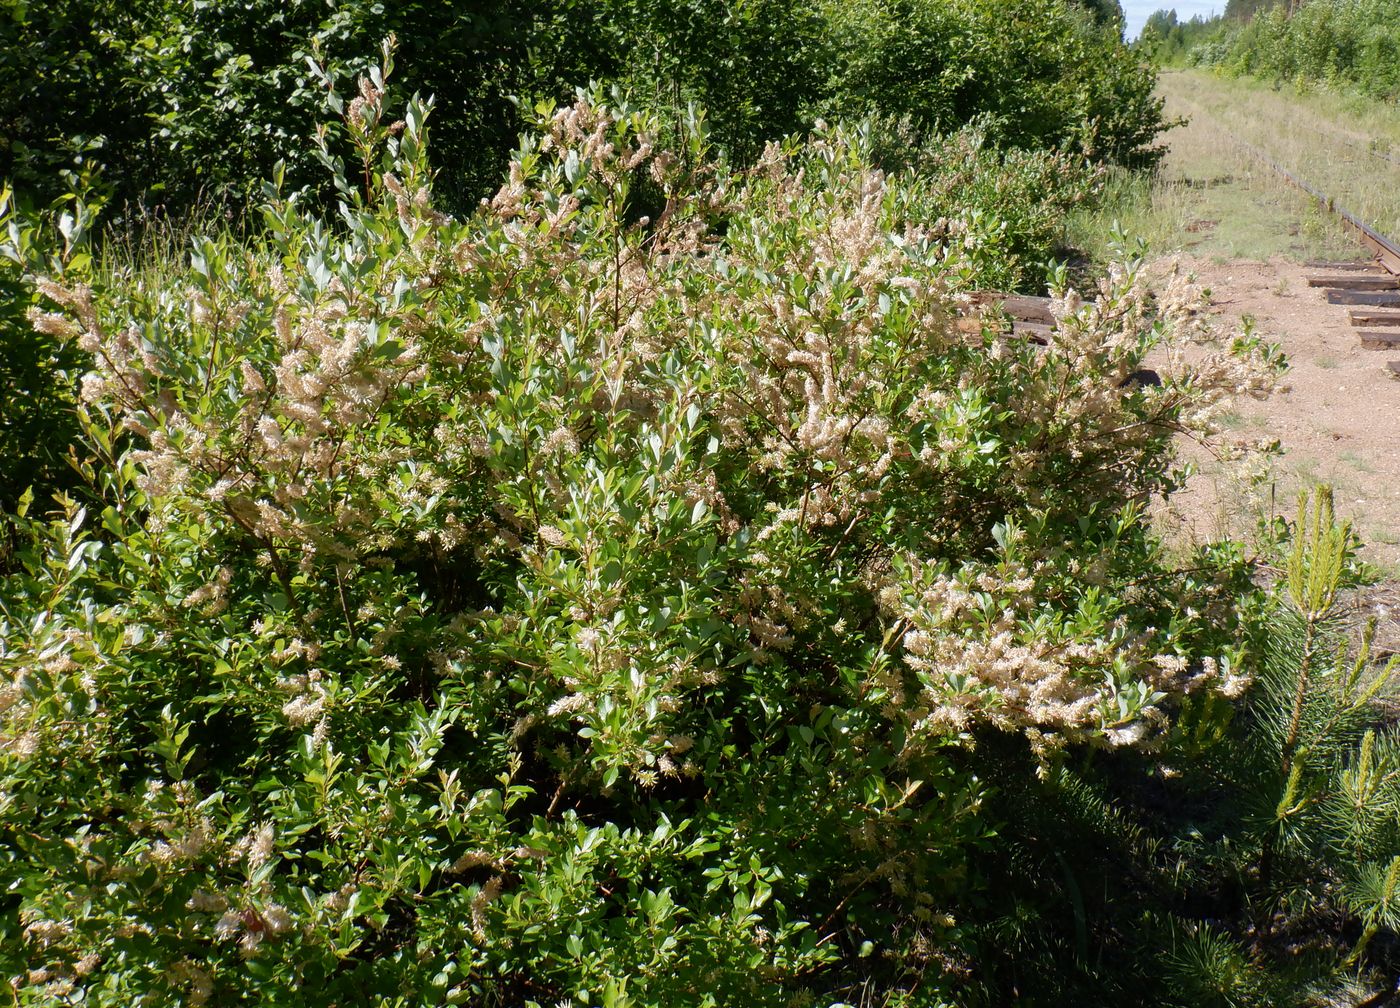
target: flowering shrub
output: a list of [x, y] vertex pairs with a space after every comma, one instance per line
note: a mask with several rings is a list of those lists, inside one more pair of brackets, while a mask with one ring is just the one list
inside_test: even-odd
[[[25, 490], [33, 488], [46, 497], [58, 489], [73, 488], [75, 482], [66, 460], [68, 447], [80, 435], [74, 412], [78, 378], [85, 366], [83, 354], [64, 335], [35, 330], [26, 316], [40, 296], [26, 280], [26, 273], [63, 271], [77, 278], [89, 268], [88, 233], [99, 205], [80, 177], [67, 176], [70, 192], [49, 208], [49, 219], [41, 223], [15, 210], [13, 192], [0, 186], [0, 230], [6, 236], [0, 251], [0, 398], [6, 404], [0, 422], [0, 514], [14, 510]], [[8, 528], [0, 519], [0, 570], [8, 567], [9, 541]]]
[[[996, 247], [973, 221], [919, 219], [923, 182], [879, 173], [857, 135], [835, 130], [767, 151], [753, 170], [734, 174], [707, 158], [699, 123], [680, 152], [655, 149], [649, 117], [589, 96], [540, 116], [497, 196], [466, 221], [434, 209], [422, 102], [387, 123], [381, 86], [365, 81], [345, 120], [360, 161], [348, 168], [326, 153], [344, 200], [333, 221], [273, 198], [257, 242], [197, 241], [181, 276], [130, 275], [99, 290], [48, 277], [33, 324], [92, 355], [82, 389], [86, 476], [102, 505], [24, 516], [23, 570], [4, 581], [0, 628], [1, 967], [27, 1002], [156, 1003], [790, 1004], [834, 1000], [868, 982], [932, 992], [952, 983], [969, 854], [993, 831], [971, 746], [980, 735], [1021, 732], [1048, 766], [1065, 745], [1149, 746], [1180, 696], [1237, 690], [1225, 569], [1173, 584], [1142, 517], [1146, 499], [1175, 485], [1168, 438], [1182, 428], [1207, 433], [1229, 394], [1266, 389], [1273, 363], [1252, 341], [1205, 350], [1184, 282], [1152, 306], [1132, 262], [1117, 269], [1092, 301], [1064, 290], [1045, 347], [955, 325]], [[1160, 387], [1127, 380], [1153, 348], [1167, 361]]]
[[924, 219], [955, 218], [974, 225], [992, 247], [979, 256], [979, 284], [1000, 290], [1043, 289], [1049, 265], [1063, 246], [1066, 216], [1075, 208], [1095, 200], [1102, 192], [1103, 169], [1062, 151], [999, 149], [988, 143], [986, 121], [977, 121], [950, 134], [923, 136], [911, 118], [876, 117], [858, 124], [876, 166], [892, 174], [904, 172], [916, 179], [917, 207], [910, 207], [910, 215]]

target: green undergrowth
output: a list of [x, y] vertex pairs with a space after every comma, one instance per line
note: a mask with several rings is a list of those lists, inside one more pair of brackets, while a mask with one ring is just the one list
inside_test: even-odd
[[382, 37], [397, 35], [402, 66], [392, 85], [399, 103], [414, 93], [434, 95], [443, 110], [434, 151], [440, 205], [462, 214], [494, 191], [535, 100], [562, 100], [590, 80], [616, 85], [677, 127], [691, 102], [706, 109], [714, 138], [738, 164], [752, 162], [769, 140], [811, 128], [819, 117], [854, 120], [873, 115], [911, 116], [922, 133], [951, 133], [980, 116], [994, 145], [1029, 150], [1056, 148], [1095, 161], [1150, 164], [1161, 123], [1150, 64], [1122, 42], [1120, 25], [1103, 4], [1045, 0], [867, 0], [810, 4], [796, 0], [641, 2], [628, 0], [358, 4], [302, 0], [250, 0], [235, 8], [170, 0], [50, 0], [39, 4], [9, 1], [0, 6], [0, 42], [9, 56], [0, 69], [0, 177], [39, 206], [59, 196], [58, 171], [100, 169], [115, 218], [162, 211], [179, 217], [201, 205], [240, 216], [258, 204], [260, 183], [281, 160], [288, 184], [332, 207], [314, 142], [327, 95], [353, 90], [356, 78], [375, 69], [371, 56]]
[[1192, 65], [1217, 68], [1230, 75], [1247, 75], [1272, 84], [1289, 83], [1319, 85], [1392, 104], [1400, 97], [1400, 12], [1386, 0], [1306, 0], [1298, 5], [1270, 4], [1246, 15], [1226, 11], [1223, 15], [1178, 25], [1155, 15], [1149, 46], [1164, 46], [1169, 57]]
[[[1393, 988], [1400, 973], [1400, 745], [1386, 719], [1394, 665], [1375, 662], [1338, 601], [1357, 580], [1353, 539], [1322, 495], [1272, 531], [1286, 577], [1268, 590], [1240, 545], [1220, 542], [1181, 557], [1163, 547], [1148, 513], [1185, 478], [1173, 448], [1182, 432], [1213, 445], [1236, 397], [1267, 394], [1283, 368], [1276, 350], [1247, 333], [1214, 333], [1186, 277], [1146, 285], [1142, 261], [1120, 256], [1081, 292], [1050, 270], [1056, 328], [1042, 347], [964, 322], [970, 293], [1030, 276], [1055, 214], [1091, 192], [1097, 174], [1078, 157], [997, 149], [979, 128], [942, 134], [899, 120], [819, 127], [738, 163], [708, 143], [705, 116], [642, 110], [599, 88], [539, 105], [495, 195], [468, 214], [439, 205], [424, 101], [393, 102], [382, 65], [321, 136], [333, 211], [274, 174], [255, 229], [196, 231], [178, 258], [158, 241], [94, 261], [81, 192], [55, 206], [62, 241], [9, 205], [4, 260], [27, 324], [70, 363], [52, 370], [62, 394], [27, 405], [66, 423], [67, 472], [6, 501], [8, 548], [0, 591], [0, 981], [17, 1004], [658, 1006], [1296, 1005]], [[1160, 383], [1137, 380], [1150, 354]]]

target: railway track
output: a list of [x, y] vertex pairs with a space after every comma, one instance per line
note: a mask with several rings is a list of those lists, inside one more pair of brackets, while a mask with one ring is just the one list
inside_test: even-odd
[[1400, 158], [1373, 148], [1367, 145], [1341, 137], [1335, 138], [1341, 143], [1358, 151], [1395, 165], [1400, 165]]
[[[1362, 349], [1400, 352], [1400, 242], [1383, 234], [1321, 190], [1271, 158], [1266, 152], [1221, 126], [1220, 130], [1255, 159], [1333, 212], [1372, 255], [1371, 262], [1311, 262], [1304, 265], [1318, 271], [1308, 277], [1308, 286], [1321, 289], [1329, 303], [1347, 307]], [[1049, 299], [985, 292], [977, 298], [977, 308], [999, 310], [1011, 319], [1010, 333], [1043, 344], [1055, 321], [1049, 310]], [[1391, 376], [1400, 378], [1400, 359], [1388, 361], [1384, 367]], [[1367, 152], [1398, 164], [1395, 158], [1373, 151]], [[984, 315], [981, 323], [968, 320], [967, 325], [986, 324]], [[1361, 146], [1344, 140], [1350, 146]]]
[[[1222, 131], [1251, 156], [1297, 188], [1309, 195], [1342, 220], [1344, 225], [1373, 256], [1369, 263], [1309, 262], [1305, 266], [1321, 271], [1308, 276], [1308, 286], [1322, 289], [1329, 303], [1347, 306], [1362, 349], [1400, 351], [1400, 242], [1382, 234], [1329, 195], [1277, 162], [1261, 149], [1221, 127]], [[1393, 377], [1400, 378], [1400, 359], [1387, 361], [1385, 369]]]
[[[1256, 156], [1323, 203], [1345, 222], [1374, 256], [1369, 262], [1335, 262], [1315, 261], [1304, 264], [1312, 271], [1307, 278], [1308, 287], [1320, 289], [1330, 304], [1346, 307], [1362, 349], [1400, 352], [1400, 245], [1378, 232], [1320, 192], [1260, 153]], [[989, 324], [988, 310], [1009, 319], [1008, 334], [1044, 344], [1055, 323], [1048, 298], [980, 291], [974, 298], [972, 316], [959, 322], [971, 332]], [[1385, 370], [1392, 376], [1400, 379], [1400, 359], [1386, 361]]]

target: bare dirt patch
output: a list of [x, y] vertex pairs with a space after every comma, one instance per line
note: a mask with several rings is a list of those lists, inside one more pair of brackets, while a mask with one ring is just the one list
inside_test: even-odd
[[1241, 400], [1233, 425], [1240, 438], [1279, 440], [1284, 453], [1273, 461], [1269, 476], [1255, 488], [1243, 486], [1223, 467], [1204, 459], [1201, 472], [1178, 506], [1186, 533], [1198, 540], [1230, 535], [1248, 539], [1259, 518], [1272, 510], [1291, 516], [1299, 492], [1318, 482], [1333, 486], [1338, 514], [1351, 519], [1365, 542], [1363, 557], [1392, 578], [1400, 574], [1400, 382], [1386, 374], [1385, 363], [1400, 353], [1362, 349], [1346, 306], [1329, 304], [1322, 290], [1307, 287], [1307, 277], [1323, 271], [1285, 260], [1220, 262], [1187, 257], [1181, 261], [1210, 292], [1220, 328], [1237, 327], [1251, 317], [1259, 334], [1281, 346], [1292, 364], [1285, 380], [1289, 388], [1262, 402]]

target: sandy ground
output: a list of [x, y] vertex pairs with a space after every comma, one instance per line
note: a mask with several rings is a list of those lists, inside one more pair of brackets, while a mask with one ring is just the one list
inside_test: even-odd
[[[1298, 491], [1317, 481], [1333, 485], [1338, 515], [1351, 519], [1366, 543], [1365, 558], [1390, 573], [1400, 573], [1400, 382], [1386, 373], [1385, 364], [1400, 353], [1362, 349], [1345, 306], [1328, 304], [1322, 290], [1307, 287], [1307, 277], [1325, 271], [1286, 261], [1217, 263], [1209, 260], [1182, 260], [1211, 294], [1221, 328], [1237, 328], [1245, 316], [1253, 317], [1258, 333], [1281, 346], [1290, 360], [1287, 389], [1262, 402], [1241, 400], [1234, 433], [1248, 439], [1277, 438], [1284, 453], [1273, 462], [1271, 478], [1258, 489], [1256, 504], [1267, 506], [1271, 491], [1276, 508], [1291, 515]], [[1219, 512], [1197, 516], [1225, 527], [1196, 529], [1201, 534], [1233, 531], [1248, 503], [1222, 472], [1206, 470], [1201, 477], [1214, 492]]]
[[[1253, 480], [1192, 444], [1182, 443], [1181, 453], [1200, 467], [1199, 475], [1157, 515], [1163, 533], [1182, 546], [1228, 538], [1265, 550], [1260, 523], [1273, 515], [1295, 516], [1299, 493], [1320, 483], [1332, 485], [1338, 516], [1350, 519], [1363, 544], [1359, 556], [1377, 570], [1377, 583], [1356, 595], [1357, 605], [1379, 619], [1381, 649], [1400, 651], [1400, 383], [1385, 368], [1400, 352], [1362, 350], [1346, 306], [1329, 304], [1323, 290], [1307, 287], [1307, 277], [1332, 271], [1301, 265], [1307, 259], [1363, 259], [1364, 251], [1331, 214], [1251, 157], [1235, 137], [1244, 137], [1356, 209], [1365, 203], [1371, 219], [1400, 234], [1400, 163], [1378, 160], [1354, 149], [1358, 137], [1389, 152], [1400, 135], [1400, 119], [1373, 108], [1343, 110], [1332, 97], [1282, 94], [1262, 85], [1194, 72], [1164, 75], [1160, 87], [1169, 113], [1184, 120], [1164, 137], [1170, 149], [1146, 199], [1130, 198], [1122, 212], [1166, 259], [1175, 254], [1212, 294], [1218, 329], [1227, 333], [1251, 317], [1260, 335], [1281, 345], [1291, 364], [1286, 390], [1263, 402], [1241, 400], [1223, 436], [1242, 441], [1278, 440], [1283, 451]], [[1352, 146], [1334, 144], [1335, 133]]]
[[1307, 287], [1307, 276], [1328, 272], [1279, 258], [1267, 262], [1196, 260], [1181, 260], [1211, 292], [1219, 327], [1236, 327], [1249, 315], [1261, 335], [1281, 346], [1291, 362], [1286, 389], [1263, 401], [1242, 400], [1230, 434], [1251, 440], [1278, 439], [1282, 448], [1263, 481], [1250, 487], [1209, 458], [1195, 455], [1202, 470], [1171, 508], [1182, 524], [1178, 533], [1198, 542], [1228, 535], [1248, 542], [1256, 537], [1259, 518], [1274, 513], [1293, 517], [1299, 492], [1318, 482], [1332, 485], [1338, 517], [1351, 519], [1363, 542], [1360, 557], [1379, 569], [1382, 581], [1358, 600], [1359, 606], [1381, 621], [1378, 643], [1388, 650], [1400, 644], [1400, 382], [1388, 374], [1384, 365], [1400, 353], [1362, 349], [1345, 305], [1329, 305], [1322, 290]]

